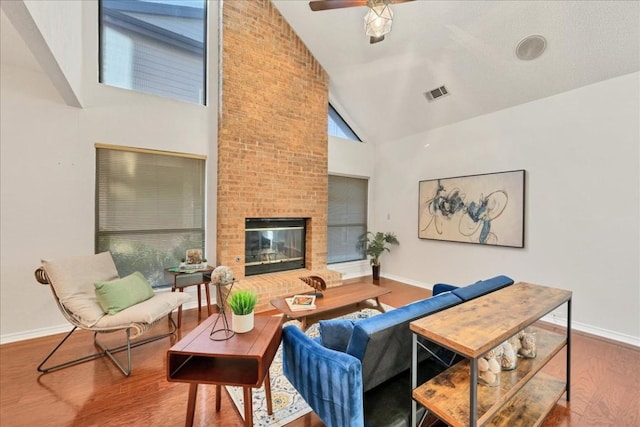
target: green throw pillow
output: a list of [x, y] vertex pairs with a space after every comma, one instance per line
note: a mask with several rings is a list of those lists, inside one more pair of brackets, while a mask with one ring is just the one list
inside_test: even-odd
[[113, 315], [125, 309], [150, 298], [154, 296], [154, 292], [150, 285], [143, 275], [139, 271], [128, 276], [110, 281], [95, 283], [95, 290], [98, 301], [103, 310], [106, 314]]

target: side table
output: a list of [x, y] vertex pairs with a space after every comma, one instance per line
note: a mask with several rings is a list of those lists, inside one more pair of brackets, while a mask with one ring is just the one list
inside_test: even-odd
[[245, 426], [253, 426], [252, 387], [259, 387], [264, 383], [267, 402], [267, 410], [270, 415], [273, 413], [272, 406], [269, 369], [281, 341], [283, 316], [279, 315], [274, 316], [256, 315], [253, 330], [247, 333], [236, 334], [227, 340], [215, 341], [210, 339], [210, 333], [217, 316], [211, 316], [167, 351], [167, 381], [190, 383], [185, 426], [189, 427], [193, 424], [198, 384], [216, 384], [216, 412], [221, 409], [221, 385], [243, 386], [245, 422]]
[[[207, 304], [207, 313], [210, 317], [212, 313], [210, 294], [210, 286], [209, 288], [211, 273], [214, 267], [208, 266], [205, 269], [192, 272], [178, 271], [172, 271], [169, 269], [164, 270], [173, 277], [173, 282], [171, 291], [174, 292], [177, 290], [184, 293], [184, 288], [191, 286], [197, 286], [198, 301], [198, 313], [201, 314], [201, 291], [200, 286], [204, 284]], [[177, 327], [181, 328], [182, 304], [178, 309], [178, 318]]]

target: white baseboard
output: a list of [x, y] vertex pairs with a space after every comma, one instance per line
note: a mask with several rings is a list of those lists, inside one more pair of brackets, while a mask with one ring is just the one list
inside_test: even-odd
[[[631, 345], [632, 346], [640, 348], [640, 338], [597, 327], [580, 322], [572, 321], [572, 329], [591, 335], [602, 338]], [[551, 315], [547, 315], [540, 320], [556, 325], [563, 327], [566, 327], [567, 323], [567, 319]]]
[[6, 344], [14, 342], [22, 341], [30, 339], [39, 338], [46, 336], [69, 332], [73, 327], [71, 324], [68, 323], [59, 325], [45, 328], [41, 328], [28, 331], [21, 332], [9, 334], [5, 334], [0, 337], [0, 344]]
[[381, 277], [386, 278], [414, 286], [426, 289], [432, 290], [433, 286], [433, 285], [434, 284], [417, 281], [410, 279], [398, 276], [386, 274], [381, 273]]
[[[64, 324], [14, 333], [6, 334], [0, 336], [0, 345], [5, 344], [52, 335], [69, 332], [73, 326], [68, 323], [64, 323]], [[183, 310], [193, 309], [198, 307], [197, 296], [197, 292], [195, 288], [191, 289], [187, 288], [185, 292], [191, 295], [192, 299], [183, 305]], [[211, 303], [216, 304], [215, 291], [215, 286], [211, 286]], [[202, 306], [206, 308], [206, 297], [204, 292], [202, 292]], [[171, 288], [166, 288], [155, 291], [158, 292], [169, 292]]]

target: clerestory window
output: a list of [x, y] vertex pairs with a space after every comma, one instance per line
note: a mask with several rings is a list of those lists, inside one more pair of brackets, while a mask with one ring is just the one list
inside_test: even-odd
[[99, 81], [108, 85], [205, 105], [207, 11], [206, 0], [100, 0], [100, 56]]
[[361, 142], [361, 140], [346, 122], [334, 108], [330, 103], [328, 109], [328, 135]]

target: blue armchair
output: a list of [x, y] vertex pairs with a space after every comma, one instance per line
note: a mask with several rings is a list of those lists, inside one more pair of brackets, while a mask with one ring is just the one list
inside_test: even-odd
[[283, 370], [286, 377], [290, 379], [305, 401], [309, 404], [328, 427], [364, 426], [362, 382], [362, 368], [360, 360], [348, 354], [325, 347], [317, 340], [310, 339], [296, 326], [290, 325], [283, 328]]

